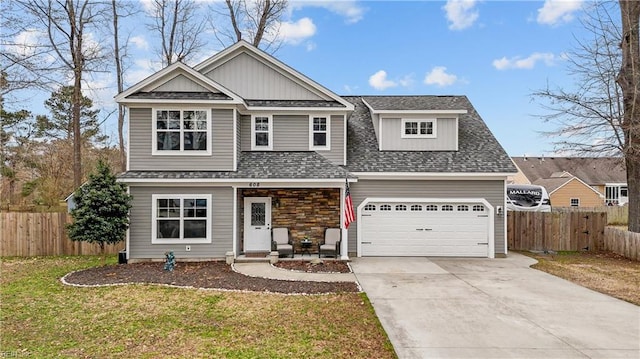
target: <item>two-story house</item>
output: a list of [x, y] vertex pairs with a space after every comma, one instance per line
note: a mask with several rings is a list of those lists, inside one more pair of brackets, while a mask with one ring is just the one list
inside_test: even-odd
[[[134, 199], [126, 245], [129, 261], [161, 259], [169, 249], [181, 260], [201, 260], [269, 253], [272, 227], [288, 227], [295, 242], [306, 236], [317, 242], [327, 228], [342, 228], [341, 259], [351, 256], [463, 256], [492, 257], [506, 255], [505, 186], [507, 177], [516, 171], [512, 162], [465, 96], [357, 96], [341, 97], [273, 57], [242, 40], [192, 68], [176, 62], [116, 96], [116, 100], [129, 109], [128, 170], [118, 177], [127, 184]], [[347, 229], [344, 224], [345, 189], [348, 181], [357, 220]]]

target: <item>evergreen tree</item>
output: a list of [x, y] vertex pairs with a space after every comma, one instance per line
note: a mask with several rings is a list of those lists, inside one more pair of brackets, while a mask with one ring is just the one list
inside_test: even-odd
[[68, 226], [68, 233], [71, 240], [82, 241], [99, 244], [104, 258], [105, 244], [113, 244], [123, 241], [130, 222], [128, 216], [132, 198], [127, 192], [125, 185], [116, 181], [116, 177], [106, 163], [102, 160], [98, 162], [96, 173], [91, 174], [88, 181], [74, 192], [76, 207], [70, 212], [75, 221]]
[[[72, 98], [74, 89], [73, 86], [63, 86], [56, 91], [51, 93], [51, 97], [45, 101], [45, 107], [51, 111], [51, 117], [41, 116], [38, 117], [38, 134], [47, 139], [57, 139], [72, 140], [74, 136], [74, 127], [72, 118], [73, 104]], [[100, 142], [105, 140], [106, 136], [100, 134], [100, 124], [98, 120], [99, 110], [92, 110], [93, 102], [89, 97], [82, 96], [80, 107], [80, 124], [82, 143], [86, 140]]]

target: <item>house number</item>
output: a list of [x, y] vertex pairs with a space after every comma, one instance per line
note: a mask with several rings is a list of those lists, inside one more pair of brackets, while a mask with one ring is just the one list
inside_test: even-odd
[[258, 182], [250, 182], [249, 185], [249, 187], [260, 187], [260, 183]]

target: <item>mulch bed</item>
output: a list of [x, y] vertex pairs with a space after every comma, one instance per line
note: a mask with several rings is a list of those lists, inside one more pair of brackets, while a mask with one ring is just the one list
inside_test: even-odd
[[279, 268], [310, 273], [350, 273], [351, 271], [346, 262], [333, 260], [329, 260], [318, 263], [313, 263], [309, 261], [287, 260], [281, 260], [274, 264], [274, 266]]
[[356, 283], [346, 282], [321, 282], [277, 280], [245, 276], [232, 270], [230, 266], [223, 262], [189, 262], [177, 263], [173, 272], [165, 271], [163, 262], [152, 262], [150, 263], [137, 263], [121, 265], [111, 265], [86, 269], [68, 274], [65, 278], [66, 283], [78, 285], [102, 285], [131, 283], [146, 284], [161, 284], [190, 287], [215, 289], [295, 294], [316, 294], [342, 292], [359, 292]]

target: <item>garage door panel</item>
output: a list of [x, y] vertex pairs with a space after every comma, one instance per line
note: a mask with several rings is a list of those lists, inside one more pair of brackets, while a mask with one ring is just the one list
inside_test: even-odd
[[[489, 217], [483, 204], [474, 203], [465, 204], [453, 203], [424, 204], [416, 207], [425, 209], [429, 208], [435, 210], [409, 210], [415, 202], [388, 204], [374, 203], [369, 207], [374, 209], [367, 212], [366, 207], [361, 218], [361, 254], [365, 256], [463, 256], [484, 257], [488, 256], [489, 234]], [[382, 207], [391, 210], [380, 210]]]

